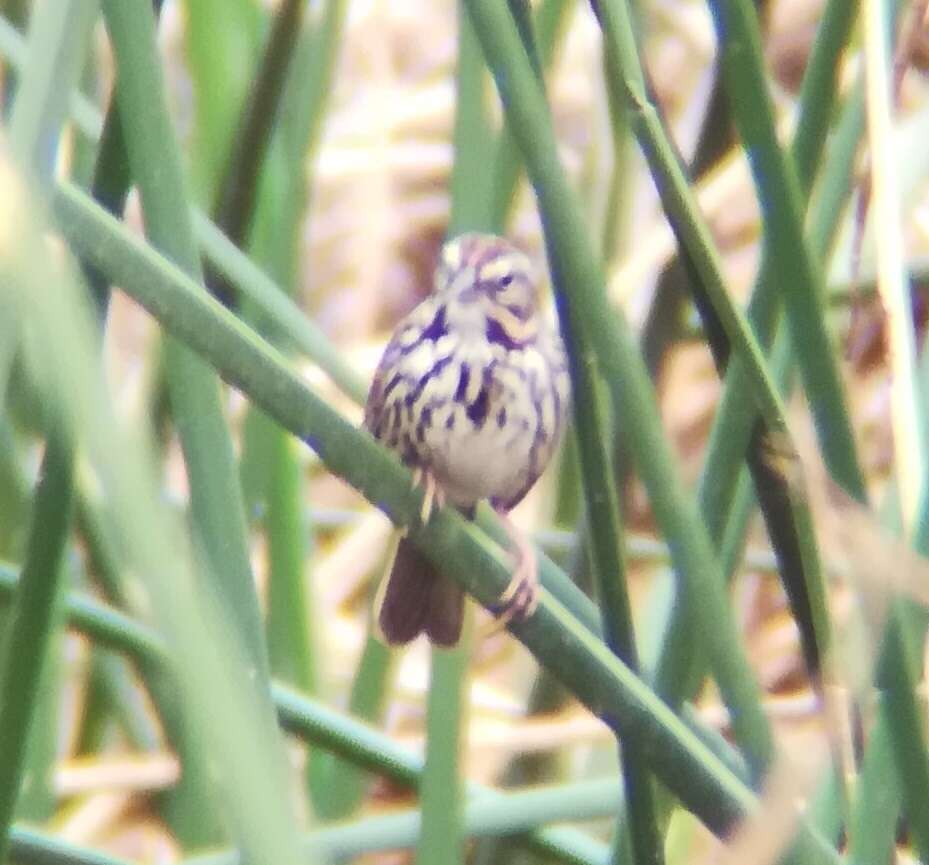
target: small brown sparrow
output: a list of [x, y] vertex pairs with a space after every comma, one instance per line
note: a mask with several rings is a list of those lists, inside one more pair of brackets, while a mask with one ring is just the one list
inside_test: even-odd
[[[533, 612], [537, 597], [537, 565], [532, 547], [505, 516], [525, 496], [548, 464], [564, 426], [570, 394], [565, 355], [559, 335], [539, 313], [536, 283], [528, 257], [508, 241], [494, 235], [466, 234], [445, 244], [435, 276], [435, 291], [398, 324], [377, 368], [367, 401], [364, 423], [367, 429], [412, 468], [417, 482], [426, 486], [422, 517], [427, 522], [434, 501], [442, 505], [447, 499], [472, 518], [477, 502], [486, 498], [501, 516], [518, 553], [514, 578], [495, 610], [506, 620], [523, 618]], [[458, 642], [462, 626], [464, 597], [459, 585], [445, 576], [404, 536], [376, 606], [380, 630], [389, 644], [403, 644], [424, 631], [435, 644], [448, 647]]]

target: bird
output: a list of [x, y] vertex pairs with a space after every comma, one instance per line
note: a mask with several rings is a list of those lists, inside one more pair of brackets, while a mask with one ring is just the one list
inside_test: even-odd
[[[500, 516], [516, 552], [513, 579], [494, 609], [504, 622], [523, 619], [534, 612], [538, 596], [537, 563], [532, 546], [507, 516], [535, 484], [553, 455], [565, 426], [570, 394], [567, 358], [558, 331], [540, 311], [537, 279], [528, 255], [507, 239], [493, 234], [465, 233], [444, 243], [435, 272], [433, 291], [396, 326], [376, 369], [365, 406], [364, 427], [413, 470], [414, 484], [424, 488], [421, 522], [426, 524], [435, 506], [449, 502], [472, 519], [478, 502], [487, 499]], [[463, 590], [429, 561], [407, 536], [402, 536], [374, 609], [381, 637], [390, 645], [408, 643], [423, 632], [437, 646], [452, 647], [460, 640], [464, 608]]]

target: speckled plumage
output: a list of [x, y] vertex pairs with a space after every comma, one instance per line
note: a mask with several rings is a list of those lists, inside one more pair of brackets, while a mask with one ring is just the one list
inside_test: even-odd
[[[445, 245], [437, 272], [435, 291], [399, 323], [375, 373], [365, 412], [365, 426], [409, 465], [426, 471], [449, 499], [467, 513], [484, 498], [504, 514], [524, 497], [547, 465], [564, 427], [569, 389], [564, 353], [558, 335], [538, 312], [536, 286], [528, 257], [501, 237], [468, 233]], [[380, 607], [380, 625], [389, 642], [405, 642], [424, 629], [435, 642], [446, 644], [457, 642], [461, 615], [460, 591], [432, 569], [407, 540], [403, 540]], [[457, 603], [450, 603], [451, 592], [457, 592]]]

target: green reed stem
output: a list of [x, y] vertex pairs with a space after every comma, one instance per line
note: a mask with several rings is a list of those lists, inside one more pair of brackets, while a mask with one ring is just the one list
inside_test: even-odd
[[[486, 606], [495, 603], [509, 583], [510, 575], [502, 553], [475, 526], [447, 508], [437, 512], [427, 527], [418, 528], [416, 516], [422, 504], [420, 493], [411, 491], [409, 474], [392, 455], [321, 401], [273, 350], [138, 238], [132, 238], [109, 216], [65, 187], [55, 201], [61, 229], [85, 258], [110, 273], [115, 282], [131, 288], [134, 297], [179, 338], [208, 358], [222, 375], [288, 429], [311, 444], [334, 473], [346, 479], [400, 525], [411, 526], [411, 535], [427, 555]], [[740, 815], [757, 806], [752, 794], [687, 727], [552, 597], [544, 590], [536, 616], [511, 630], [586, 704], [624, 734], [631, 746], [645, 754], [653, 771], [712, 828], [722, 832]], [[835, 862], [834, 853], [803, 827], [794, 848], [798, 861]], [[156, 279], [138, 278], [143, 270]]]
[[561, 169], [547, 103], [522, 49], [514, 26], [503, 8], [489, 0], [469, 0], [469, 9], [533, 183], [542, 217], [559, 312], [569, 354], [585, 346], [594, 353], [613, 394], [617, 412], [651, 499], [657, 519], [667, 537], [674, 539], [675, 566], [688, 590], [686, 601], [695, 611], [724, 700], [731, 710], [736, 734], [757, 774], [770, 758], [771, 742], [767, 720], [761, 708], [757, 684], [747, 663], [710, 543], [678, 478], [672, 453], [663, 431], [653, 388], [626, 321], [608, 307], [603, 275], [595, 259], [578, 203]]

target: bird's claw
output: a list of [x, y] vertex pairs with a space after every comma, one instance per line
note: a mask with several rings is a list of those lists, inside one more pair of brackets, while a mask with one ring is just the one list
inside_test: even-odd
[[420, 512], [420, 518], [422, 526], [427, 524], [435, 507], [443, 508], [446, 502], [446, 494], [444, 488], [439, 484], [434, 475], [429, 469], [418, 466], [413, 470], [413, 481], [412, 485], [414, 489], [423, 486], [424, 496]]
[[505, 627], [512, 622], [520, 622], [532, 616], [537, 609], [539, 598], [538, 563], [534, 547], [505, 518], [504, 523], [516, 547], [516, 564], [512, 579], [499, 599], [489, 608], [497, 620], [495, 630]]

